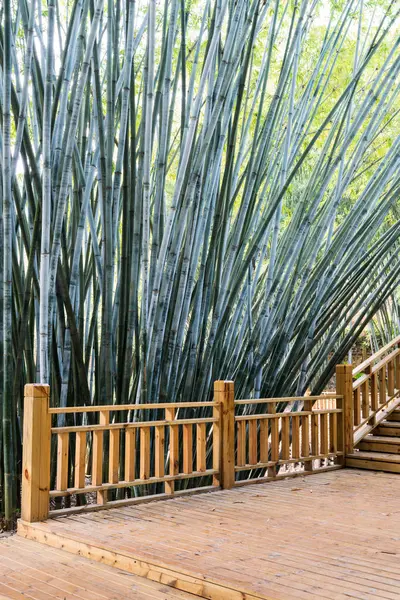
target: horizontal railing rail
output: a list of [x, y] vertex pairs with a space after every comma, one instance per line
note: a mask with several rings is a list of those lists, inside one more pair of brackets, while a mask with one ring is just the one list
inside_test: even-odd
[[194, 408], [215, 406], [216, 402], [205, 401], [200, 402], [163, 403], [145, 404], [136, 404], [114, 405], [83, 406], [59, 408], [49, 408], [49, 414], [62, 414], [103, 412], [130, 411], [151, 410], [176, 408], [174, 409], [183, 408]]

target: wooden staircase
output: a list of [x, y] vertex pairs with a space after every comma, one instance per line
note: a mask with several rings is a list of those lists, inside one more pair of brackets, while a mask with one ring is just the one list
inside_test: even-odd
[[375, 470], [400, 473], [400, 410], [396, 409], [390, 414], [356, 445], [355, 451], [346, 457], [346, 466], [364, 469]]

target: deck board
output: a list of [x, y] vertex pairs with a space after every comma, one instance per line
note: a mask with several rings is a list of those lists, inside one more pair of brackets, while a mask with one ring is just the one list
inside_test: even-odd
[[241, 487], [232, 490], [172, 499], [164, 501], [52, 519], [44, 523], [21, 526], [20, 532], [42, 542], [128, 569], [133, 572], [206, 597], [227, 600], [263, 598], [280, 600], [322, 598], [337, 600], [352, 598], [398, 600], [400, 596], [400, 477], [395, 474], [347, 469], [307, 477]]
[[59, 550], [16, 536], [0, 539], [0, 599], [20, 599], [49, 600], [57, 598], [63, 600], [123, 600], [195, 600], [194, 596], [117, 569]]

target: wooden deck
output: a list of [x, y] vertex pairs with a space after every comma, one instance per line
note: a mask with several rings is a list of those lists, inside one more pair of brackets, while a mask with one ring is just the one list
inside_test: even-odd
[[285, 600], [326, 598], [340, 600], [349, 598], [398, 600], [400, 596], [400, 477], [394, 474], [343, 469], [326, 473], [180, 498], [48, 520], [44, 523], [20, 523], [19, 533], [43, 543], [75, 553], [205, 598], [220, 600], [280, 599]]
[[22, 539], [18, 535], [0, 540], [0, 600], [8, 599], [19, 600], [50, 600], [54, 599], [67, 600], [173, 600], [195, 600], [194, 596], [125, 572], [62, 551], [47, 547], [32, 541]]

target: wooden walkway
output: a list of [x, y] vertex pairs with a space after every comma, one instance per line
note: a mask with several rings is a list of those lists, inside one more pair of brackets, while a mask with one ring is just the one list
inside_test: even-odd
[[7, 599], [24, 600], [28, 599], [39, 600], [59, 599], [64, 600], [154, 600], [195, 600], [194, 596], [125, 572], [62, 551], [47, 547], [29, 540], [25, 540], [18, 536], [0, 539], [0, 600]]
[[[351, 598], [374, 600], [382, 599], [400, 600], [400, 476], [393, 474], [343, 469], [316, 475], [180, 498], [48, 520], [44, 523], [20, 523], [19, 533], [46, 544], [69, 551], [200, 596], [217, 600], [282, 599], [322, 599], [343, 600]], [[93, 566], [102, 578], [102, 568]]]

